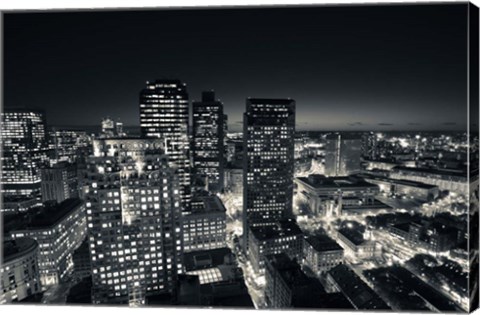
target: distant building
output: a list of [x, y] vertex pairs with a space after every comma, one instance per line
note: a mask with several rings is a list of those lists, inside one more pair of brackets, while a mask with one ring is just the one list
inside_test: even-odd
[[39, 248], [38, 244], [34, 239], [28, 238], [19, 238], [15, 240], [4, 240], [2, 248], [3, 254], [2, 264], [0, 267], [0, 289], [0, 304], [10, 303], [16, 301], [21, 301], [30, 296], [41, 292], [40, 278], [37, 257]]
[[118, 138], [125, 137], [126, 135], [123, 130], [123, 123], [119, 121], [115, 121], [108, 117], [102, 120], [101, 125], [101, 129], [100, 138]]
[[208, 196], [196, 197], [192, 200], [191, 213], [183, 215], [183, 240], [185, 252], [221, 248], [226, 246], [226, 210], [221, 200], [217, 196], [213, 196]]
[[408, 180], [402, 180], [379, 176], [363, 175], [362, 177], [368, 182], [376, 185], [379, 187], [380, 191], [395, 194], [404, 195], [408, 197], [414, 198], [421, 201], [428, 202], [438, 198], [439, 194], [439, 190], [437, 186], [433, 185], [425, 184], [420, 182], [416, 182]]
[[375, 197], [379, 192], [378, 186], [367, 182], [361, 178], [352, 176], [348, 177], [326, 177], [322, 175], [314, 174], [307, 177], [299, 177], [294, 180], [297, 185], [297, 196], [299, 196], [299, 200], [307, 206], [309, 212], [315, 215], [332, 216], [336, 216], [341, 215], [343, 210], [350, 208], [364, 208], [368, 209], [377, 207]]
[[330, 176], [346, 176], [358, 173], [362, 170], [361, 169], [362, 141], [359, 137], [336, 134], [332, 134], [327, 137], [325, 148], [325, 175]]
[[178, 181], [173, 169], [169, 168], [168, 157], [165, 153], [163, 140], [154, 138], [147, 139], [122, 138], [94, 140], [94, 155], [89, 159], [86, 174], [88, 189], [86, 196], [86, 203], [88, 230], [88, 237], [92, 266], [92, 300], [94, 304], [107, 303], [120, 303], [134, 306], [143, 305], [147, 296], [159, 294], [174, 294], [177, 275], [183, 272], [183, 243], [180, 196]]
[[225, 191], [231, 193], [236, 196], [241, 197], [243, 192], [243, 170], [240, 166], [240, 168], [231, 167], [227, 167], [225, 171]]
[[225, 116], [223, 112], [223, 104], [219, 101], [215, 99], [215, 93], [212, 91], [202, 92], [202, 101], [192, 103], [193, 109], [193, 144], [192, 149], [194, 173], [198, 175], [205, 175], [208, 180], [208, 191], [215, 192], [223, 191], [224, 185], [224, 169], [226, 161], [225, 156], [224, 142], [225, 134]]
[[328, 271], [338, 265], [344, 263], [344, 250], [337, 242], [325, 235], [316, 235], [305, 238], [304, 243], [304, 264], [310, 268], [317, 276]]
[[72, 164], [65, 162], [61, 162], [52, 166], [41, 170], [41, 194], [43, 202], [53, 200], [59, 203], [67, 199], [79, 197], [79, 191], [77, 169], [76, 164]]
[[79, 199], [68, 199], [59, 204], [51, 205], [33, 209], [28, 213], [18, 217], [13, 220], [17, 221], [17, 226], [8, 231], [8, 236], [12, 239], [27, 237], [35, 239], [39, 245], [38, 265], [42, 287], [45, 288], [51, 285], [57, 284], [73, 271], [72, 253], [78, 248], [85, 237], [86, 232], [85, 213], [85, 208], [83, 202]]
[[331, 292], [341, 292], [357, 310], [390, 310], [391, 308], [357, 275], [356, 275], [354, 271], [344, 264], [341, 264], [330, 270], [327, 275], [327, 280], [328, 290]]
[[48, 132], [49, 148], [51, 153], [50, 164], [54, 164], [60, 162], [64, 162], [75, 163], [79, 158], [80, 151], [91, 145], [91, 138], [85, 131], [54, 129]]
[[376, 242], [369, 240], [365, 240], [361, 233], [355, 230], [347, 228], [343, 228], [337, 231], [337, 239], [342, 247], [345, 249], [345, 254], [348, 255], [357, 260], [373, 259], [377, 253], [376, 246]]
[[250, 227], [257, 227], [275, 224], [278, 220], [292, 216], [294, 161], [295, 108], [295, 101], [290, 99], [252, 99], [248, 98], [246, 104], [246, 111], [244, 115], [244, 154], [243, 217], [244, 233], [243, 247], [248, 246], [248, 231]]
[[408, 180], [436, 186], [441, 190], [447, 190], [466, 195], [468, 194], [468, 186], [469, 188], [468, 177], [466, 171], [460, 170], [433, 169], [425, 168], [401, 167], [399, 166], [391, 169], [390, 177], [394, 179]]
[[293, 219], [286, 219], [278, 222], [274, 225], [251, 227], [250, 230], [250, 234], [248, 238], [249, 242], [248, 246], [249, 250], [249, 259], [256, 273], [263, 273], [265, 266], [265, 256], [273, 254], [285, 253], [291, 257], [301, 261], [303, 254], [303, 233], [296, 223]]
[[265, 296], [267, 307], [273, 309], [281, 309], [292, 308], [297, 300], [304, 299], [306, 294], [312, 298], [319, 298], [325, 291], [323, 287], [316, 278], [311, 278], [305, 275], [297, 262], [284, 253], [266, 256], [266, 262], [265, 275], [266, 279]]
[[12, 196], [3, 196], [2, 210], [1, 211], [5, 214], [16, 213], [21, 212], [25, 212], [38, 206], [39, 206], [39, 201], [37, 197], [26, 197], [18, 196], [20, 197]]
[[149, 138], [158, 138], [164, 140], [165, 152], [169, 157], [169, 166], [175, 169], [180, 185], [180, 193], [183, 211], [188, 210], [191, 198], [191, 182], [190, 147], [188, 135], [189, 121], [189, 97], [187, 91], [186, 84], [178, 80], [157, 80], [153, 82], [147, 82], [145, 87], [140, 93], [140, 118], [141, 136]]
[[5, 108], [1, 114], [2, 119], [1, 128], [2, 152], [2, 172], [0, 178], [0, 183], [2, 187], [2, 196], [24, 197], [28, 198], [33, 197], [40, 198], [40, 168], [47, 160], [46, 120], [44, 112], [36, 110], [24, 109], [15, 109]]

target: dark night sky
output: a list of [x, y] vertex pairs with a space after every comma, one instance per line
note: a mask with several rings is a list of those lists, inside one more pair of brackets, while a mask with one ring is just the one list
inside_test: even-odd
[[213, 89], [224, 103], [229, 119], [230, 129], [239, 130], [246, 97], [294, 98], [297, 103], [297, 129], [372, 130], [466, 129], [467, 83], [467, 4], [429, 6], [391, 6], [279, 8], [223, 10], [184, 10], [26, 13], [4, 15], [4, 103], [6, 107], [32, 107], [45, 109], [49, 125], [98, 125], [102, 117], [120, 118], [126, 125], [138, 125], [138, 94], [146, 81], [158, 78], [178, 78], [187, 83], [191, 101], [199, 98], [202, 90]]

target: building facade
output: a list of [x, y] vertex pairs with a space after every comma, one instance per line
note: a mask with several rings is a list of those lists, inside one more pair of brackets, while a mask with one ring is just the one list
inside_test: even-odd
[[82, 200], [73, 198], [75, 199], [68, 199], [59, 204], [50, 206], [46, 206], [35, 209], [28, 223], [21, 222], [18, 229], [14, 229], [9, 232], [9, 237], [14, 240], [19, 238], [28, 237], [36, 240], [39, 245], [38, 264], [42, 288], [47, 288], [48, 286], [58, 284], [61, 280], [70, 275], [73, 269], [72, 253], [79, 247], [86, 235], [85, 208]]
[[344, 262], [344, 249], [335, 241], [327, 236], [321, 235], [316, 235], [305, 238], [304, 243], [304, 264], [309, 267], [311, 271], [318, 275], [325, 273], [336, 266]]
[[248, 246], [249, 250], [249, 260], [255, 272], [260, 274], [264, 273], [265, 267], [265, 255], [275, 255], [273, 254], [285, 253], [290, 257], [301, 261], [303, 256], [303, 233], [296, 223], [293, 219], [280, 220], [274, 225], [250, 227], [250, 234], [248, 238], [249, 242]]
[[19, 238], [15, 240], [4, 241], [2, 246], [3, 256], [2, 264], [0, 267], [0, 304], [10, 303], [14, 301], [21, 301], [30, 296], [41, 292], [40, 276], [38, 266], [37, 256], [39, 247], [37, 242], [33, 239], [29, 238]]
[[184, 211], [188, 210], [191, 197], [191, 181], [190, 148], [188, 135], [189, 115], [189, 97], [187, 92], [186, 85], [178, 80], [157, 80], [154, 82], [147, 82], [146, 86], [140, 93], [140, 124], [142, 137], [155, 138], [161, 138], [164, 142], [165, 153], [169, 156], [169, 166], [176, 169], [180, 185], [180, 193], [182, 205]]
[[212, 91], [202, 92], [202, 100], [198, 102], [193, 102], [193, 122], [193, 142], [192, 149], [194, 173], [197, 175], [203, 175], [207, 177], [208, 181], [208, 191], [215, 192], [219, 192], [223, 191], [224, 185], [225, 149], [224, 145], [225, 137], [225, 116], [223, 112], [223, 104], [219, 101], [215, 99], [215, 93]]
[[77, 165], [66, 162], [60, 162], [50, 167], [42, 168], [41, 173], [41, 194], [43, 202], [50, 201], [55, 201], [59, 203], [70, 198], [77, 198], [79, 195], [79, 188], [77, 170]]
[[246, 110], [244, 117], [243, 135], [244, 139], [243, 200], [243, 221], [244, 249], [248, 244], [249, 227], [253, 227], [271, 225], [281, 219], [292, 215], [294, 163], [295, 108], [295, 101], [290, 99], [256, 99], [248, 98], [246, 104]]
[[46, 132], [46, 121], [44, 112], [36, 110], [18, 109], [11, 109], [5, 108], [1, 115], [2, 119], [1, 132], [1, 137], [3, 149], [2, 156], [2, 172], [1, 176], [2, 196], [29, 197], [40, 197], [40, 168], [47, 160], [47, 152], [48, 150]]
[[181, 217], [180, 193], [176, 174], [169, 166], [162, 139], [130, 139], [103, 139], [94, 141], [94, 155], [89, 160], [87, 171], [88, 192], [86, 196], [88, 235], [92, 267], [92, 279], [93, 283], [92, 296], [93, 303], [121, 303], [135, 306], [144, 304], [147, 296], [164, 293], [173, 293], [178, 274], [183, 272], [183, 243]]
[[183, 229], [184, 251], [186, 252], [222, 248], [226, 246], [226, 210], [221, 200], [216, 196], [203, 196], [201, 197], [195, 197], [192, 201], [191, 213], [183, 216]]

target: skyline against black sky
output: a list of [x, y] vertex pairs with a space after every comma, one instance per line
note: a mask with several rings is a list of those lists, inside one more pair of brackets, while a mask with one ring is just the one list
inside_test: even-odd
[[126, 125], [138, 125], [139, 93], [147, 81], [164, 78], [178, 78], [187, 84], [190, 101], [200, 100], [202, 91], [213, 89], [224, 104], [231, 131], [240, 130], [246, 97], [291, 98], [297, 102], [297, 130], [466, 130], [467, 114], [467, 46], [466, 3], [429, 6], [418, 5], [372, 6], [334, 6], [239, 9], [207, 9], [79, 12], [68, 13], [64, 12], [20, 14], [9, 13], [4, 15], [4, 107], [34, 107], [45, 109], [49, 125], [97, 125], [102, 117], [120, 118]]

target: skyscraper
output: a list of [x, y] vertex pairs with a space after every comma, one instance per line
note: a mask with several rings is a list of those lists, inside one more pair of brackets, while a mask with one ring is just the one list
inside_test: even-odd
[[224, 175], [225, 153], [224, 146], [225, 116], [223, 113], [223, 104], [219, 101], [215, 99], [215, 93], [212, 91], [202, 92], [202, 101], [198, 102], [193, 102], [193, 162], [194, 170], [196, 175], [207, 176], [209, 191], [218, 192], [223, 190], [224, 184]]
[[168, 160], [171, 167], [176, 169], [180, 184], [180, 193], [182, 205], [184, 211], [188, 209], [191, 198], [191, 183], [188, 130], [189, 112], [189, 102], [188, 95], [185, 84], [178, 80], [157, 80], [154, 82], [147, 82], [146, 87], [140, 93], [140, 124], [142, 137], [150, 137], [163, 139], [165, 146], [165, 152], [169, 156]]
[[246, 104], [246, 112], [244, 116], [244, 127], [243, 131], [244, 143], [244, 183], [243, 222], [244, 248], [248, 247], [248, 235], [249, 227], [271, 225], [280, 219], [291, 216], [292, 210], [294, 163], [295, 104], [295, 100], [287, 99], [252, 99], [248, 98]]
[[94, 303], [127, 303], [131, 305], [144, 305], [146, 296], [164, 293], [173, 293], [178, 274], [183, 272], [182, 254], [183, 248], [180, 201], [178, 183], [173, 171], [168, 165], [168, 157], [164, 152], [162, 139], [103, 139], [94, 141], [94, 156], [90, 158], [87, 171], [88, 190], [86, 200], [88, 235], [92, 264], [92, 276], [93, 284], [92, 299]]
[[2, 147], [3, 145], [1, 182], [2, 186], [2, 195], [10, 197], [32, 197], [39, 198], [40, 192], [40, 167], [47, 159], [46, 125], [44, 112], [38, 110], [24, 109], [10, 109], [6, 108], [2, 114], [1, 135]]
[[357, 173], [361, 170], [362, 140], [361, 138], [354, 135], [348, 135], [336, 133], [328, 136], [327, 139], [325, 149], [325, 175], [330, 176], [346, 176]]

